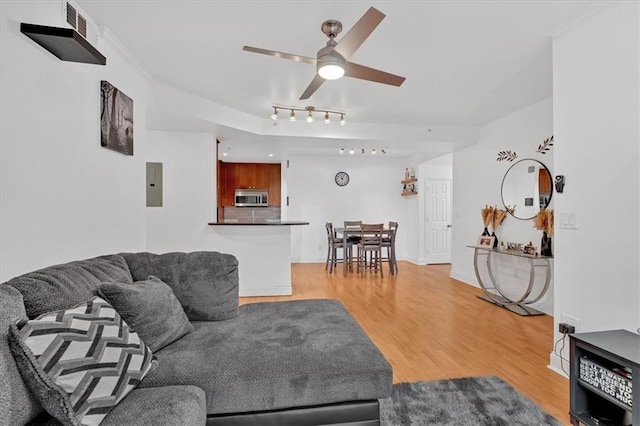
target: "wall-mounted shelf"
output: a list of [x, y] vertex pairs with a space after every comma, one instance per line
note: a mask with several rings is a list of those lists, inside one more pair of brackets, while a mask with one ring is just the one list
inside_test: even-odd
[[66, 28], [52, 27], [25, 23], [21, 23], [20, 29], [22, 33], [29, 37], [38, 44], [63, 61], [67, 61], [102, 65], [106, 65], [106, 58], [75, 30], [70, 28]]
[[405, 196], [417, 195], [419, 193], [416, 191], [416, 187], [415, 183], [419, 180], [416, 178], [409, 178], [407, 179], [401, 180], [400, 183], [405, 186], [403, 186], [403, 191], [400, 195]]

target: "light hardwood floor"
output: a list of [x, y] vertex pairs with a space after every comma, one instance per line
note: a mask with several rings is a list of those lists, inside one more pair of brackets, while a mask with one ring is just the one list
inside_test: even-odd
[[[535, 402], [563, 423], [569, 424], [568, 407], [569, 381], [547, 368], [553, 344], [553, 318], [548, 316], [522, 317], [477, 298], [481, 290], [450, 278], [450, 265], [417, 266], [407, 262], [399, 262], [399, 275], [390, 276], [387, 268], [383, 279], [371, 275], [361, 278], [355, 273], [343, 278], [341, 266], [332, 275], [325, 272], [323, 264], [294, 264], [292, 268], [293, 296], [240, 298], [242, 303], [318, 298], [339, 299], [355, 318], [393, 366], [394, 383], [485, 375], [498, 376]], [[568, 354], [568, 343], [562, 354]]]

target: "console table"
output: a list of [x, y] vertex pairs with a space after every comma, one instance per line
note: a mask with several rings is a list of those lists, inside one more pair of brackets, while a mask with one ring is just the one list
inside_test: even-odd
[[[540, 300], [545, 294], [549, 287], [551, 275], [550, 264], [552, 257], [544, 256], [534, 256], [512, 251], [501, 250], [489, 247], [479, 246], [466, 246], [474, 249], [474, 268], [477, 280], [484, 293], [480, 298], [484, 300], [523, 316], [531, 316], [544, 314], [543, 312], [527, 306]], [[513, 298], [508, 296], [502, 289], [493, 271], [492, 265], [494, 256], [514, 256], [527, 259], [529, 264], [529, 280], [520, 297]], [[545, 278], [540, 290], [535, 293], [534, 286], [537, 275], [536, 270], [542, 270]], [[485, 263], [490, 280], [490, 284], [484, 282], [479, 271], [479, 264]]]

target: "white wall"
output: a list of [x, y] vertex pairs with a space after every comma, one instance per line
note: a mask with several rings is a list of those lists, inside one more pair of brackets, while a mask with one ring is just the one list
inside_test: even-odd
[[[61, 61], [22, 34], [19, 29], [20, 22], [58, 26], [62, 25], [62, 9], [60, 1], [39, 2], [0, 2], [0, 84], [2, 88], [0, 124], [0, 281], [47, 265], [114, 252], [143, 250], [145, 246], [145, 206], [146, 106], [151, 97], [151, 85], [125, 58], [108, 38], [103, 39], [97, 47], [107, 58], [107, 66], [101, 66]], [[126, 156], [100, 146], [100, 80], [107, 80], [134, 100], [134, 157]]]
[[[555, 318], [558, 323], [564, 313], [580, 320], [579, 331], [587, 331], [622, 328], [637, 330], [640, 320], [639, 227], [640, 173], [639, 159], [640, 71], [639, 3], [628, 2], [605, 8], [555, 36], [553, 48], [554, 80], [554, 124], [557, 143], [554, 160], [556, 173], [566, 176], [565, 192], [556, 197], [556, 206], [558, 214], [573, 213], [577, 215], [578, 230], [557, 229], [555, 245], [556, 265]], [[559, 368], [559, 358], [551, 354], [551, 367]]]
[[[553, 134], [552, 109], [552, 99], [549, 98], [480, 127], [478, 145], [458, 151], [453, 153], [453, 210], [452, 277], [473, 285], [478, 285], [475, 277], [473, 265], [473, 249], [465, 247], [475, 244], [483, 229], [481, 210], [485, 205], [494, 205], [504, 209], [501, 197], [501, 187], [503, 176], [513, 163], [496, 161], [497, 153], [502, 150], [512, 150], [518, 154], [518, 160], [528, 158], [539, 160], [548, 167], [553, 175], [553, 159], [555, 147], [548, 153], [544, 155], [536, 153], [539, 144]], [[542, 233], [534, 229], [532, 220], [520, 220], [508, 215], [496, 234], [499, 240], [526, 243], [530, 241], [539, 247]], [[518, 276], [508, 281], [505, 276], [502, 283], [508, 291], [518, 291], [522, 288], [526, 265], [512, 259], [504, 267], [516, 267]], [[553, 285], [548, 291], [545, 298], [532, 306], [549, 314], [553, 314]], [[553, 208], [555, 196], [554, 192], [549, 208]]]
[[[307, 220], [311, 225], [292, 227], [292, 261], [297, 262], [325, 262], [327, 246], [325, 227], [325, 222], [331, 222], [336, 226], [340, 225], [346, 220], [361, 220], [368, 223], [386, 223], [393, 221], [400, 222], [396, 245], [399, 260], [408, 258], [407, 243], [408, 236], [416, 229], [407, 225], [408, 215], [415, 214], [417, 200], [413, 197], [401, 197], [402, 187], [401, 183], [406, 165], [402, 160], [386, 158], [363, 158], [347, 155], [343, 158], [306, 158], [296, 157], [290, 159], [290, 167], [287, 172], [290, 203], [287, 213], [288, 220]], [[335, 174], [340, 171], [346, 171], [350, 176], [350, 183], [344, 187], [337, 186], [334, 180]]]
[[213, 134], [148, 131], [147, 160], [151, 162], [161, 162], [163, 166], [163, 207], [146, 207], [146, 221], [147, 249], [152, 252], [187, 251], [207, 249], [208, 222], [216, 221], [216, 183], [215, 179], [216, 155], [216, 138]]

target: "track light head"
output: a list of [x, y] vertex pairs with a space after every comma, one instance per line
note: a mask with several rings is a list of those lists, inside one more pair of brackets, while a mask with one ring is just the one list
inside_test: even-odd
[[296, 121], [296, 118], [295, 111], [292, 109], [290, 113], [290, 121]]
[[344, 114], [340, 114], [341, 118], [340, 124], [342, 125], [340, 126], [344, 126], [346, 123], [346, 121], [344, 117]]
[[325, 112], [324, 119], [324, 123], [326, 124], [330, 124], [331, 120], [330, 119], [329, 112]]
[[277, 120], [278, 109], [275, 107], [274, 106], [274, 111], [271, 115], [271, 117], [273, 120]]
[[313, 117], [312, 112], [313, 111], [309, 110], [308, 115], [306, 121], [309, 123], [313, 122]]

